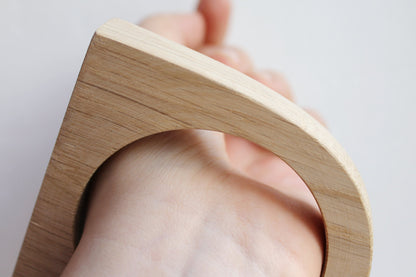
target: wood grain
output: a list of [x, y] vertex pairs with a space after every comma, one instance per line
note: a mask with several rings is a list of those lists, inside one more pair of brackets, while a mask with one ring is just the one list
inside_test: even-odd
[[358, 173], [349, 157], [324, 127], [295, 105], [265, 86], [230, 68], [187, 48], [119, 19], [113, 19], [98, 29], [91, 42], [75, 87], [47, 170], [15, 269], [14, 276], [59, 276], [73, 252], [73, 223], [79, 200], [88, 181], [94, 172], [104, 161], [118, 150], [131, 142], [152, 134], [170, 130], [192, 128], [221, 131], [248, 139], [268, 149], [278, 155], [298, 173], [313, 193], [323, 214], [326, 232], [326, 256], [323, 276], [368, 276], [370, 270], [372, 253], [372, 231], [369, 206], [364, 186]]

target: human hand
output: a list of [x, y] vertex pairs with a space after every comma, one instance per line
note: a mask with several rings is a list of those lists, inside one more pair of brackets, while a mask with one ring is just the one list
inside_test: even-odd
[[[64, 272], [64, 276], [127, 276], [192, 275], [223, 276], [236, 275], [319, 276], [323, 258], [324, 230], [319, 210], [312, 196], [300, 178], [282, 161], [273, 154], [246, 140], [216, 132], [200, 130], [181, 130], [154, 135], [140, 140], [126, 147], [113, 156], [96, 174], [83, 235], [79, 245]], [[272, 71], [257, 71], [245, 53], [237, 48], [225, 46], [223, 41], [229, 19], [230, 3], [225, 0], [201, 0], [197, 12], [178, 15], [160, 15], [149, 18], [142, 22], [143, 27], [196, 50], [239, 70], [279, 92], [289, 99], [293, 99], [289, 86], [282, 76]]]

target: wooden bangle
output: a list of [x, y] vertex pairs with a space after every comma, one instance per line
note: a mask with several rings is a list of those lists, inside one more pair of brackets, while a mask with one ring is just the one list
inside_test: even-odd
[[368, 276], [370, 270], [372, 253], [372, 230], [369, 206], [364, 186], [358, 173], [349, 157], [325, 128], [301, 109], [275, 92], [241, 73], [187, 48], [120, 19], [113, 19], [98, 29], [93, 37], [78, 78], [41, 188], [15, 269], [14, 276], [59, 276], [73, 252], [73, 224], [80, 198], [88, 181], [99, 166], [109, 157], [127, 144], [149, 135], [170, 130], [194, 128], [220, 131], [245, 138], [275, 153], [294, 169], [310, 188], [322, 212], [326, 233], [326, 257], [323, 270], [323, 276]]

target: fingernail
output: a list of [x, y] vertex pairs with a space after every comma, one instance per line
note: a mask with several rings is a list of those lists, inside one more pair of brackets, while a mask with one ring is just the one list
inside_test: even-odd
[[275, 78], [275, 74], [269, 70], [262, 70], [258, 72], [258, 76], [259, 75], [264, 79], [266, 80], [264, 81], [274, 82]]
[[221, 54], [225, 56], [228, 58], [227, 65], [237, 68], [238, 68], [241, 62], [241, 59], [238, 51], [234, 48], [226, 46], [227, 47], [223, 47], [219, 50], [223, 53]]

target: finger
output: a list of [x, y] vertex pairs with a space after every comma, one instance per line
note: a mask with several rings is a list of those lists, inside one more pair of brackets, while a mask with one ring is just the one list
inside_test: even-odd
[[319, 122], [324, 126], [327, 127], [327, 125], [325, 121], [321, 115], [316, 111], [312, 109], [308, 108], [304, 108], [305, 111]]
[[205, 42], [205, 36], [206, 32], [205, 21], [203, 17], [200, 13], [191, 13], [187, 14], [163, 14], [151, 16], [142, 21], [139, 25], [149, 30], [176, 42], [184, 45], [193, 49], [198, 48]]
[[231, 10], [231, 5], [230, 0], [200, 0], [197, 11], [201, 13], [205, 20], [206, 25], [206, 29], [205, 44], [221, 44], [225, 36], [228, 26]]
[[201, 53], [206, 55], [218, 61], [231, 67], [244, 73], [251, 72], [253, 67], [252, 61], [245, 52], [238, 48], [229, 46], [222, 46], [212, 45], [210, 46], [205, 46], [199, 50]]
[[271, 172], [266, 171], [267, 175], [263, 172], [260, 173], [259, 170], [270, 169], [270, 164], [278, 164], [282, 163], [278, 156], [264, 148], [252, 142], [240, 137], [235, 136], [228, 134], [224, 134], [224, 140], [229, 161], [233, 168], [242, 173], [248, 177], [258, 181], [267, 184], [265, 181], [267, 180], [270, 172], [276, 173], [275, 167]]
[[260, 71], [255, 71], [248, 74], [249, 76], [265, 85], [279, 93], [283, 96], [292, 101], [294, 101], [294, 96], [292, 92], [291, 88], [288, 82], [285, 77], [281, 74], [271, 70], [264, 70]]

